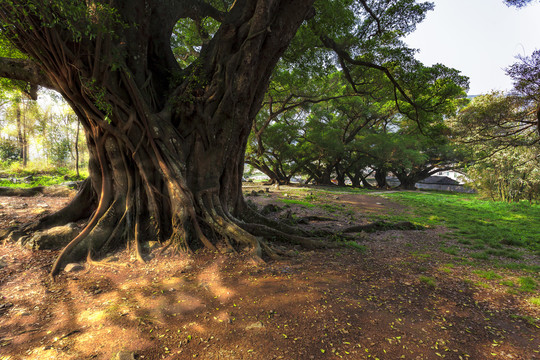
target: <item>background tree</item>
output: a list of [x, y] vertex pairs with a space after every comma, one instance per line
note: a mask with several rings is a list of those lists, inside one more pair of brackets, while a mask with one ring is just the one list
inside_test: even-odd
[[474, 98], [472, 102], [460, 112], [454, 120], [453, 127], [456, 141], [464, 146], [467, 152], [466, 160], [469, 164], [467, 171], [467, 175], [472, 181], [471, 185], [481, 193], [495, 200], [513, 201], [538, 199], [540, 180], [538, 176], [540, 149], [539, 137], [536, 125], [536, 104], [532, 104], [532, 108], [526, 105], [531, 103], [526, 99], [521, 99], [517, 94], [507, 95], [499, 93], [493, 93]]

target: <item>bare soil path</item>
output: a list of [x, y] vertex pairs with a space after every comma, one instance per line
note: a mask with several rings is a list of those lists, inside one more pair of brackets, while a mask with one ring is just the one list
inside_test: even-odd
[[[540, 330], [537, 322], [526, 320], [540, 317], [540, 308], [529, 305], [521, 294], [510, 294], [494, 281], [489, 288], [474, 285], [474, 275], [466, 265], [451, 265], [451, 256], [438, 250], [445, 228], [436, 228], [419, 231], [389, 231], [358, 235], [358, 241], [367, 249], [363, 253], [350, 248], [309, 251], [282, 245], [292, 256], [256, 267], [240, 255], [224, 255], [203, 251], [192, 256], [173, 254], [156, 247], [149, 262], [140, 266], [126, 250], [113, 254], [101, 265], [87, 265], [81, 272], [63, 273], [53, 283], [47, 275], [56, 253], [52, 251], [33, 252], [13, 244], [0, 245], [0, 322], [0, 359], [115, 359], [120, 357], [142, 359], [437, 359], [540, 359]], [[306, 215], [332, 218], [332, 221], [312, 221], [298, 226], [334, 229], [371, 220], [374, 216], [388, 212], [408, 212], [407, 208], [377, 196], [338, 194], [316, 195], [327, 205], [323, 208], [283, 203], [277, 199], [305, 199], [306, 193], [293, 188], [281, 188], [248, 197], [261, 208], [270, 203], [278, 205], [280, 210], [267, 215], [293, 221]], [[61, 206], [69, 198], [0, 198], [0, 227], [37, 216], [38, 204], [45, 203], [47, 212]]]

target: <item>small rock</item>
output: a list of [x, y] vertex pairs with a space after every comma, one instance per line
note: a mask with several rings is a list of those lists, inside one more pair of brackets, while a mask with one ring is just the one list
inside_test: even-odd
[[69, 273], [76, 272], [83, 270], [84, 270], [84, 266], [80, 265], [82, 264], [74, 263], [70, 263], [65, 266], [64, 271]]
[[133, 352], [123, 351], [119, 351], [121, 352], [117, 353], [116, 360], [135, 360], [135, 355]]
[[247, 330], [260, 329], [264, 327], [264, 323], [263, 325], [260, 321], [256, 322], [255, 322], [247, 326], [246, 327], [245, 329]]
[[28, 204], [27, 203], [23, 203], [21, 204], [17, 204], [13, 205], [13, 209], [24, 209], [28, 208]]
[[0, 269], [8, 266], [7, 262], [2, 258], [0, 258]]
[[261, 211], [262, 214], [265, 215], [276, 212], [280, 211], [280, 209], [277, 205], [273, 204], [268, 204], [264, 206]]
[[75, 223], [71, 223], [64, 226], [60, 226], [37, 232], [30, 237], [21, 240], [21, 244], [33, 250], [56, 249], [63, 247], [73, 239], [79, 231]]

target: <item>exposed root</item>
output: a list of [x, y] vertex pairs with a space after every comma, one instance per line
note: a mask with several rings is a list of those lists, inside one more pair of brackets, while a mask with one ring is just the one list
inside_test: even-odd
[[65, 225], [69, 223], [78, 221], [90, 217], [96, 206], [96, 196], [94, 191], [93, 191], [90, 178], [88, 178], [82, 182], [80, 189], [76, 195], [65, 207], [54, 213], [45, 216], [36, 222], [26, 225], [23, 229], [23, 231], [29, 233], [53, 227]]
[[320, 238], [319, 240], [312, 238], [299, 236], [295, 235], [287, 234], [276, 229], [269, 227], [265, 225], [250, 223], [239, 223], [238, 225], [248, 232], [257, 236], [261, 236], [267, 238], [272, 238], [284, 242], [302, 246], [309, 249], [314, 249], [327, 248], [332, 246], [328, 243], [324, 243]]
[[90, 265], [91, 266], [101, 266], [113, 268], [125, 268], [129, 265], [122, 263], [109, 263], [111, 262], [93, 260], [91, 256], [91, 251], [89, 250], [87, 254], [86, 261], [86, 263]]
[[41, 186], [40, 187], [26, 188], [16, 188], [4, 187], [0, 187], [0, 196], [8, 196], [27, 197], [31, 197], [35, 196], [39, 194], [43, 194], [45, 187]]
[[308, 222], [313, 221], [331, 221], [333, 222], [338, 221], [337, 219], [328, 217], [314, 216], [305, 216], [298, 219], [300, 221], [304, 221]]
[[[234, 222], [230, 220], [221, 207], [216, 207], [213, 200], [218, 198], [214, 198], [210, 192], [205, 194], [200, 194], [198, 199], [204, 214], [206, 221], [211, 224], [213, 229], [226, 239], [233, 240], [238, 243], [249, 246], [252, 250], [252, 256], [262, 259], [262, 249], [259, 240], [254, 236], [240, 227]], [[218, 214], [218, 209], [223, 214]]]
[[395, 223], [391, 223], [384, 221], [377, 221], [369, 224], [352, 226], [345, 229], [340, 232], [344, 233], [361, 232], [361, 231], [368, 232], [380, 231], [395, 230], [422, 230], [423, 228], [422, 226], [416, 225], [410, 222], [406, 221]]
[[249, 206], [246, 206], [246, 208], [242, 215], [242, 219], [247, 222], [250, 223], [260, 224], [286, 234], [296, 235], [302, 237], [309, 237], [313, 236], [313, 233], [304, 230], [298, 227], [293, 227], [281, 222], [275, 221], [271, 219], [267, 218]]

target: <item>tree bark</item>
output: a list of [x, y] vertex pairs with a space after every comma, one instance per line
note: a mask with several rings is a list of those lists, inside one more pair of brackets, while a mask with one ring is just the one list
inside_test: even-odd
[[388, 172], [386, 169], [376, 169], [375, 172], [375, 179], [377, 183], [377, 188], [382, 189], [388, 188], [389, 187], [387, 182], [386, 179]]
[[76, 172], [76, 176], [78, 180], [80, 178], [79, 167], [79, 146], [80, 126], [80, 120], [77, 119], [77, 127], [75, 139], [75, 145], [74, 143], [75, 149], [75, 158]]

